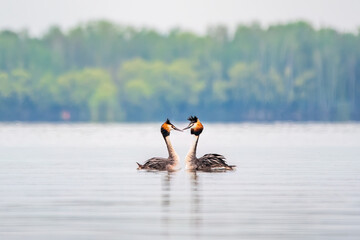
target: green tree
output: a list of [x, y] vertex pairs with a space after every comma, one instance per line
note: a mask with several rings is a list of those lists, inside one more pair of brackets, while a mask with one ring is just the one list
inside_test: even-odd
[[198, 104], [199, 100], [199, 94], [204, 87], [204, 82], [197, 79], [197, 74], [191, 62], [186, 60], [178, 60], [168, 64], [158, 61], [154, 62], [150, 62], [140, 59], [136, 59], [124, 63], [120, 69], [119, 74], [119, 85], [123, 92], [121, 93], [123, 102], [130, 108], [134, 110], [129, 116], [129, 120], [138, 120], [138, 112], [145, 113], [149, 120], [155, 117], [160, 111], [160, 115], [166, 112], [170, 112], [175, 116], [179, 115], [183, 108]]
[[108, 73], [100, 69], [95, 69], [85, 68], [87, 69], [70, 72], [60, 76], [57, 80], [58, 88], [56, 94], [56, 99], [64, 109], [68, 111], [79, 120], [85, 120], [89, 117], [92, 121], [107, 120], [114, 120], [115, 116], [115, 107], [116, 105], [115, 98], [117, 90]]

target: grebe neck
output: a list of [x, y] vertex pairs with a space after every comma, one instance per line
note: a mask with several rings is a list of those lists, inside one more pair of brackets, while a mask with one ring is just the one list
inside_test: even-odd
[[168, 136], [164, 136], [164, 138], [168, 151], [169, 155], [169, 159], [174, 159], [172, 160], [178, 161], [179, 158], [172, 145], [170, 139], [169, 134]]
[[191, 170], [191, 169], [195, 168], [195, 164], [196, 160], [197, 160], [196, 155], [197, 146], [199, 138], [199, 135], [197, 135], [196, 134], [195, 139], [187, 155], [185, 160], [187, 168]]

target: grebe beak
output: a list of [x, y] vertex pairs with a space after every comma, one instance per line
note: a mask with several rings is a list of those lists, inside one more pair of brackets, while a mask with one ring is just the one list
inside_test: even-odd
[[191, 128], [194, 124], [195, 123], [190, 123], [187, 127], [182, 130], [185, 130]]
[[173, 125], [174, 126], [172, 126], [174, 130], [181, 131], [182, 132], [184, 130], [179, 129]]

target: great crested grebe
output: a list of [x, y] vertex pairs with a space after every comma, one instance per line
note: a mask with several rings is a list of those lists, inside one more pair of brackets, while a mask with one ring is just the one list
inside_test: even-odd
[[233, 165], [229, 165], [227, 164], [223, 155], [215, 154], [205, 154], [202, 158], [197, 158], [196, 155], [197, 144], [199, 139], [199, 137], [203, 130], [203, 126], [199, 120], [196, 116], [191, 116], [187, 119], [191, 122], [187, 127], [182, 130], [185, 130], [191, 128], [191, 134], [195, 135], [195, 140], [193, 144], [190, 149], [190, 150], [185, 159], [187, 169], [191, 171], [213, 171], [234, 170], [232, 169], [237, 166]]
[[175, 151], [170, 141], [169, 134], [170, 136], [170, 131], [173, 130], [182, 131], [174, 126], [170, 121], [171, 120], [167, 119], [166, 122], [163, 123], [161, 127], [161, 132], [165, 141], [168, 150], [169, 156], [168, 158], [154, 157], [146, 161], [143, 165], [138, 163], [138, 170], [143, 169], [149, 170], [168, 171], [173, 171], [177, 170], [176, 168], [179, 161], [179, 157]]

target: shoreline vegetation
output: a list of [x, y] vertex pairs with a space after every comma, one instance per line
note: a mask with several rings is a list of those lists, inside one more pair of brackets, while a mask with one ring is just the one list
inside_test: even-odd
[[356, 33], [342, 33], [330, 28], [315, 29], [309, 23], [301, 21], [274, 25], [264, 28], [259, 25], [239, 25], [231, 35], [225, 26], [211, 26], [205, 35], [175, 29], [163, 34], [151, 29], [138, 29], [106, 21], [92, 21], [78, 25], [66, 32], [55, 26], [39, 37], [31, 37], [25, 32], [14, 32], [10, 30], [0, 30], [0, 122], [22, 121], [127, 122], [153, 122], [169, 118], [175, 121], [184, 120], [188, 115], [197, 114], [207, 122], [280, 121], [360, 121], [360, 30]]

